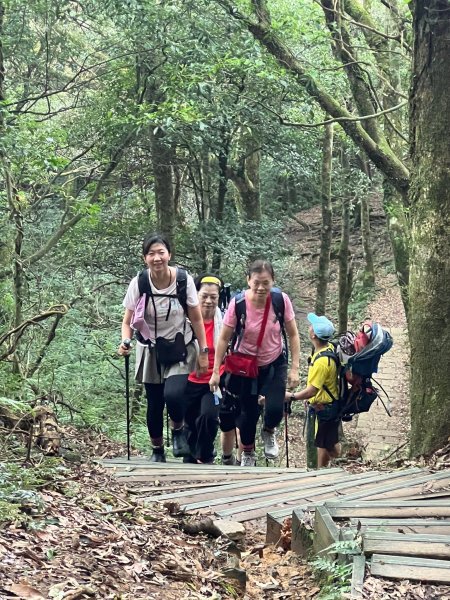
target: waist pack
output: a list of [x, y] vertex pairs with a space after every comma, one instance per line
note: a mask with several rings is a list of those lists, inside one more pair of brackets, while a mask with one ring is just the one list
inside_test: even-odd
[[[248, 378], [256, 379], [258, 376], [257, 351], [261, 345], [266, 326], [271, 303], [270, 294], [267, 298], [260, 330], [256, 345], [256, 354], [252, 355], [238, 352], [237, 349], [226, 356], [224, 363], [225, 372], [230, 374]], [[238, 341], [238, 347], [241, 340], [242, 338]]]
[[226, 356], [224, 363], [225, 372], [234, 375], [250, 378], [257, 378], [258, 372], [257, 355], [251, 355], [238, 352], [234, 352]]
[[165, 365], [172, 365], [181, 362], [185, 362], [187, 357], [187, 350], [183, 334], [179, 331], [173, 340], [171, 341], [161, 337], [158, 337], [155, 342], [155, 350], [158, 363]]

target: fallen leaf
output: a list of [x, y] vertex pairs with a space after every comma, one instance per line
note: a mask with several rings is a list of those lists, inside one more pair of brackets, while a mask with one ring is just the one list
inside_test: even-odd
[[19, 583], [9, 586], [8, 591], [21, 598], [27, 599], [40, 600], [45, 600], [44, 596], [36, 589], [25, 583]]

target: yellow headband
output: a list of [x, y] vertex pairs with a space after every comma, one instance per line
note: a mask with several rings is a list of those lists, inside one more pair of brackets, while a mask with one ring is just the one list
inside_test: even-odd
[[217, 277], [211, 276], [206, 276], [201, 279], [200, 284], [208, 283], [218, 285], [219, 288], [223, 287], [222, 286], [221, 282]]

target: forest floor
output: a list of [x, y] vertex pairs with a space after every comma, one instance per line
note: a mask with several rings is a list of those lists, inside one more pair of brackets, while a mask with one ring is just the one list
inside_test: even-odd
[[[70, 600], [87, 598], [180, 600], [185, 599], [274, 599], [339, 598], [339, 584], [332, 584], [333, 595], [325, 596], [323, 579], [319, 584], [310, 566], [291, 551], [264, 545], [265, 521], [253, 522], [247, 525], [238, 569], [234, 544], [202, 535], [189, 536], [180, 529], [180, 515], [172, 514], [167, 506], [141, 507], [122, 484], [90, 459], [125, 455], [125, 447], [96, 432], [65, 427], [63, 431], [63, 444], [66, 448], [66, 459], [45, 459], [35, 455], [33, 468], [23, 470], [15, 447], [0, 446], [0, 453], [11, 457], [6, 469], [0, 466], [0, 482], [4, 490], [19, 484], [31, 490], [17, 495], [0, 495], [0, 599], [19, 598]], [[306, 228], [293, 221], [287, 232], [296, 257], [289, 291], [298, 309], [304, 361], [308, 350], [306, 313], [314, 308], [315, 276], [319, 247], [320, 209], [314, 208], [299, 215]], [[354, 328], [366, 317], [372, 317], [386, 326], [405, 329], [406, 322], [398, 288], [395, 282], [389, 243], [384, 234], [382, 212], [376, 208], [373, 216], [374, 234], [377, 240], [377, 288], [371, 299], [354, 303], [351, 324]], [[449, 588], [389, 581], [370, 577], [365, 582], [364, 597], [376, 600], [393, 599], [450, 598]], [[406, 440], [409, 422], [407, 379], [407, 349], [396, 369], [399, 383], [396, 410], [403, 421], [398, 441]], [[290, 466], [305, 466], [301, 409], [297, 406], [289, 422]], [[345, 468], [359, 471], [372, 467], [360, 457], [364, 444], [355, 425], [346, 429], [347, 439]], [[335, 318], [337, 278], [336, 262], [333, 260], [330, 282], [330, 317]], [[356, 231], [351, 237], [357, 270], [363, 259]], [[433, 467], [448, 459], [449, 447], [432, 460]], [[245, 592], [238, 583], [244, 569], [246, 574], [247, 584]], [[306, 372], [305, 368], [302, 373], [303, 384]]]

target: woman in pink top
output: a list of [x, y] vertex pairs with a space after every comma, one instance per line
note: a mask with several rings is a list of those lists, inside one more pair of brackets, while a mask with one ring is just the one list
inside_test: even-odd
[[[258, 376], [257, 380], [233, 375], [227, 376], [226, 391], [220, 411], [220, 426], [222, 431], [227, 432], [238, 426], [243, 447], [241, 466], [255, 466], [256, 460], [254, 449], [257, 423], [260, 415], [259, 396], [264, 396], [265, 400], [264, 421], [262, 431], [266, 458], [274, 459], [278, 456], [279, 450], [275, 435], [275, 429], [282, 420], [283, 415], [286, 380], [289, 388], [293, 389], [298, 386], [299, 354], [300, 346], [298, 333], [291, 301], [286, 294], [282, 294], [284, 302], [284, 326], [289, 339], [291, 362], [289, 373], [283, 342], [281, 327], [272, 305], [270, 307], [262, 344], [257, 350], [257, 340], [261, 329], [266, 301], [274, 285], [274, 269], [268, 261], [256, 260], [249, 268], [247, 278], [249, 289], [245, 291], [246, 317], [238, 352], [257, 355], [258, 367]], [[227, 349], [236, 329], [237, 321], [235, 300], [233, 298], [224, 317], [223, 328], [217, 344], [213, 371], [210, 381], [211, 390], [215, 392], [220, 382], [220, 368]]]

